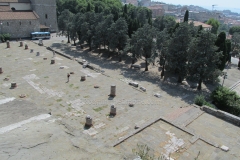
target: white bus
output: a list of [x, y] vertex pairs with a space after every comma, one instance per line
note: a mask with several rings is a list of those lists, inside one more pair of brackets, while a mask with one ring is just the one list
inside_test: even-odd
[[50, 32], [32, 32], [31, 34], [31, 38], [32, 40], [39, 39], [50, 39], [51, 35], [50, 36]]

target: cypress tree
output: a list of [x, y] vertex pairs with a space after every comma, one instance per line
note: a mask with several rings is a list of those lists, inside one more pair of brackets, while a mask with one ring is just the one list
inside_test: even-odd
[[226, 62], [228, 58], [226, 51], [226, 36], [225, 32], [221, 32], [218, 36], [217, 40], [216, 40], [215, 44], [218, 48], [216, 52], [222, 52], [222, 57], [220, 59], [221, 63], [218, 65], [218, 69], [221, 70], [223, 70], [225, 67]]
[[87, 12], [91, 11], [91, 8], [90, 3], [88, 3], [87, 8]]
[[188, 22], [189, 15], [189, 11], [187, 9], [184, 16], [184, 22]]

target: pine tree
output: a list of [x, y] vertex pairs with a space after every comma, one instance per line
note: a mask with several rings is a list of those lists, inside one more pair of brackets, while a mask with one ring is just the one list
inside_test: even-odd
[[193, 40], [191, 41], [188, 53], [188, 61], [187, 65], [188, 71], [188, 76], [198, 81], [198, 90], [201, 90], [202, 82], [206, 80], [215, 80], [219, 76], [221, 72], [218, 68], [218, 66], [220, 62], [221, 53], [217, 52], [216, 53], [217, 48], [215, 45], [216, 40], [216, 36], [210, 32], [208, 31], [201, 31], [201, 32], [198, 37], [193, 38]]
[[143, 27], [138, 29], [132, 36], [131, 43], [132, 47], [132, 51], [136, 56], [137, 57], [144, 57], [145, 59], [145, 71], [148, 71], [148, 65], [151, 60], [153, 62], [155, 58], [156, 48], [156, 33], [157, 35], [156, 29], [148, 24], [145, 24]]
[[188, 52], [187, 52], [189, 48], [189, 44], [191, 40], [190, 28], [188, 24], [189, 23], [181, 23], [174, 34], [173, 34], [172, 38], [169, 43], [169, 47], [167, 57], [168, 61], [168, 65], [169, 69], [173, 71], [178, 73], [178, 82], [181, 83], [183, 79], [186, 75], [187, 71], [186, 64], [187, 66], [187, 58]]

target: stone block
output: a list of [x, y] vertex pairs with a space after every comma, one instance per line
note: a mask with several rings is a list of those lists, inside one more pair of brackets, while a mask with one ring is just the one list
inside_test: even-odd
[[224, 145], [223, 146], [222, 144], [221, 149], [226, 152], [229, 151], [229, 147], [228, 147]]
[[131, 85], [135, 87], [138, 87], [139, 84], [136, 82], [129, 82], [129, 85]]

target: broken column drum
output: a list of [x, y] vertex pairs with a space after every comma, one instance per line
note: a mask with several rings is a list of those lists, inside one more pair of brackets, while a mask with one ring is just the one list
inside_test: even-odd
[[38, 52], [37, 51], [36, 56], [40, 56], [40, 52]]
[[0, 74], [3, 73], [2, 67], [0, 67]]
[[23, 42], [21, 40], [20, 42], [20, 47], [22, 47], [23, 46]]
[[81, 76], [81, 81], [85, 81], [86, 80], [86, 76]]
[[116, 115], [116, 107], [113, 105], [111, 105], [110, 110], [110, 115]]
[[7, 48], [10, 48], [10, 42], [8, 41], [5, 43], [7, 44]]
[[87, 115], [86, 117], [86, 121], [85, 125], [88, 126], [92, 126], [92, 117], [91, 119], [90, 115]]
[[116, 96], [116, 85], [111, 85], [110, 94], [110, 96]]
[[16, 88], [17, 86], [18, 85], [14, 82], [11, 83], [11, 88]]
[[25, 45], [25, 49], [28, 49], [28, 45], [26, 43]]
[[51, 64], [55, 64], [55, 60], [53, 58], [51, 61]]

